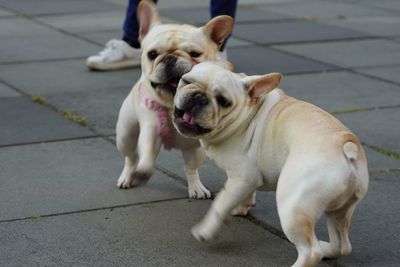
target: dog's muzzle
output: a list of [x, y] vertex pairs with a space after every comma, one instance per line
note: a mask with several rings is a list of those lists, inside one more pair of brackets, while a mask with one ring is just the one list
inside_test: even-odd
[[162, 70], [161, 80], [166, 80], [166, 82], [157, 82], [151, 81], [151, 85], [154, 89], [158, 89], [162, 90], [166, 92], [172, 96], [174, 96], [180, 79], [183, 75], [191, 70], [192, 65], [184, 61], [177, 56], [172, 54], [165, 57], [160, 64], [162, 64]]
[[209, 101], [206, 94], [201, 92], [196, 92], [186, 97], [187, 98], [179, 109], [176, 105], [174, 111], [174, 122], [178, 129], [182, 134], [196, 135], [200, 134], [204, 134], [209, 132], [212, 130], [201, 126], [200, 124], [195, 121], [195, 116], [201, 112], [203, 108], [209, 104]]

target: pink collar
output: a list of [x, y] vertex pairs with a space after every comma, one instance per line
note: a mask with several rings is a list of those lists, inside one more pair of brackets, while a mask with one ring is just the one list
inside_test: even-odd
[[139, 92], [140, 102], [147, 108], [156, 112], [158, 118], [157, 133], [161, 138], [165, 149], [171, 150], [172, 146], [172, 141], [171, 128], [169, 124], [170, 124], [168, 118], [168, 109], [160, 104], [159, 102], [151, 98], [146, 94], [145, 89], [144, 91], [141, 83], [139, 85]]

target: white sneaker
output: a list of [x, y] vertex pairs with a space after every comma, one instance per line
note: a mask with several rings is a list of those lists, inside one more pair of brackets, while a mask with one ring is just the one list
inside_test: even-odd
[[141, 66], [141, 49], [137, 49], [133, 48], [123, 40], [111, 39], [113, 40], [108, 41], [105, 47], [101, 52], [96, 55], [88, 57], [86, 61], [86, 65], [91, 69], [98, 70], [111, 70]]

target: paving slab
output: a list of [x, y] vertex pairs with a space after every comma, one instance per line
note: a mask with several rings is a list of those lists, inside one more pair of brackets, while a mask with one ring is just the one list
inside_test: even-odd
[[[363, 1], [360, 3], [373, 7], [377, 7], [382, 9], [386, 11], [394, 11], [392, 10], [400, 11], [400, 4], [398, 1], [394, 0], [383, 0], [379, 1], [369, 0], [365, 0], [367, 1]], [[357, 3], [357, 0], [356, 1]]]
[[34, 142], [41, 142], [55, 140], [60, 140], [73, 138], [93, 136], [94, 134], [86, 128], [82, 127], [75, 123], [61, 116], [61, 115], [47, 107], [32, 102], [24, 97], [0, 98], [0, 114], [3, 114], [0, 118], [0, 125], [6, 125], [0, 132], [0, 146], [9, 145], [22, 144]]
[[93, 13], [85, 14], [79, 13], [48, 16], [37, 17], [37, 19], [42, 22], [52, 26], [56, 28], [65, 30], [69, 32], [78, 33], [82, 33], [94, 31], [98, 31], [119, 30], [122, 32], [122, 26], [124, 21], [125, 11], [119, 10], [107, 11], [105, 12]]
[[394, 82], [400, 84], [400, 75], [399, 77], [400, 70], [400, 66], [389, 66], [385, 67], [373, 68], [357, 69], [357, 73], [358, 72], [370, 75], [378, 78], [383, 79]]
[[7, 51], [7, 53], [0, 53], [0, 63], [8, 63], [26, 61], [43, 60], [86, 57], [91, 53], [99, 49], [98, 45], [94, 45], [76, 38], [61, 34], [55, 36], [44, 38], [40, 37], [16, 38], [2, 40], [2, 51]]
[[105, 135], [115, 134], [115, 128], [118, 117], [119, 110], [123, 101], [131, 90], [131, 86], [118, 86], [120, 87], [97, 88], [94, 90], [86, 90], [71, 92], [64, 92], [52, 94], [45, 94], [46, 98], [54, 105], [63, 110], [73, 111], [73, 113], [86, 118], [88, 124], [99, 132]]
[[387, 108], [389, 109], [373, 110], [374, 111], [357, 112], [345, 114], [340, 114], [336, 115], [339, 119], [351, 129], [355, 134], [359, 136], [361, 140], [369, 145], [376, 146], [396, 153], [400, 153], [400, 147], [399, 138], [400, 126], [399, 122], [400, 114], [400, 108]]
[[35, 15], [64, 14], [62, 13], [84, 13], [105, 11], [114, 10], [121, 10], [121, 7], [108, 3], [102, 1], [90, 0], [68, 1], [41, 0], [32, 1], [30, 0], [22, 0], [14, 1], [4, 0], [0, 0], [0, 5], [7, 8], [24, 14]]
[[[177, 18], [187, 22], [193, 23], [198, 25], [206, 23], [210, 18], [210, 11], [208, 6], [206, 7], [199, 7], [175, 8], [161, 9], [161, 14], [168, 17]], [[289, 18], [286, 16], [278, 14], [252, 7], [244, 7], [238, 6], [236, 13], [236, 17], [235, 19], [236, 25], [243, 22], [258, 21], [264, 21], [279, 20]]]
[[94, 45], [76, 38], [63, 34], [56, 30], [50, 28], [28, 19], [19, 17], [4, 18], [0, 24], [0, 38], [2, 38], [2, 53], [0, 53], [0, 62], [13, 62], [35, 60], [42, 60], [55, 59], [84, 56], [88, 55], [90, 51], [94, 51], [99, 49]]
[[320, 61], [345, 67], [356, 67], [377, 66], [398, 64], [400, 60], [400, 44], [392, 41], [377, 39], [375, 40], [365, 40], [332, 42], [328, 42], [312, 44], [283, 45], [274, 47], [277, 49], [308, 57], [309, 58]]
[[14, 13], [10, 12], [7, 10], [3, 8], [0, 8], [0, 17], [3, 17], [14, 16]]
[[248, 74], [259, 74], [271, 72], [281, 72], [284, 74], [288, 74], [308, 72], [317, 72], [337, 68], [327, 64], [321, 63], [284, 53], [271, 48], [256, 46], [247, 46], [245, 47], [229, 49], [229, 60], [234, 64], [236, 72], [244, 72]]
[[[125, 266], [129, 265], [140, 266], [289, 266], [297, 257], [295, 249], [289, 242], [283, 240], [242, 218], [234, 218], [229, 225], [223, 227], [219, 240], [209, 243], [199, 243], [190, 235], [190, 228], [203, 216], [211, 202], [207, 201], [195, 201], [183, 200], [162, 203], [153, 203], [125, 208], [109, 210], [104, 210], [70, 215], [0, 224], [0, 230], [6, 234], [1, 236], [1, 245], [2, 251], [8, 251], [1, 256], [3, 264], [16, 266], [29, 262], [34, 265], [56, 265], [60, 266], [69, 265], [92, 266]], [[323, 263], [318, 266], [328, 266]]]
[[[226, 48], [241, 47], [245, 46], [249, 46], [254, 45], [254, 43], [239, 39], [231, 36], [228, 41], [226, 45]], [[229, 59], [229, 50], [226, 50], [228, 54], [228, 61]]]
[[389, 16], [366, 17], [348, 18], [340, 20], [334, 20], [324, 21], [324, 23], [354, 30], [371, 34], [375, 36], [381, 36], [385, 37], [396, 36], [400, 35], [400, 17], [391, 15]]
[[13, 17], [9, 18], [5, 18], [1, 19], [0, 28], [0, 37], [3, 40], [13, 38], [23, 38], [40, 37], [44, 38], [51, 37], [58, 37], [61, 35], [56, 31], [48, 27], [39, 24], [30, 19], [19, 17]]
[[0, 220], [12, 219], [91, 209], [176, 198], [187, 198], [187, 189], [159, 172], [155, 172], [148, 184], [127, 190], [117, 188], [116, 183], [123, 166], [123, 158], [119, 154], [114, 146], [100, 138], [88, 139], [9, 147], [0, 148], [1, 169], [0, 192]]
[[20, 96], [20, 94], [13, 90], [11, 88], [4, 84], [0, 82], [0, 98], [7, 97], [13, 97]]
[[[400, 188], [400, 177], [398, 173], [391, 173], [387, 174], [375, 174], [370, 177], [369, 191], [363, 200], [357, 207], [354, 214], [350, 232], [350, 238], [353, 248], [352, 255], [340, 257], [337, 262], [346, 266], [369, 266], [373, 267], [386, 266], [397, 266], [400, 259], [400, 252], [394, 248], [400, 247], [398, 227], [400, 220], [400, 216], [396, 210], [400, 203], [397, 193]], [[251, 212], [251, 214], [268, 225], [281, 230], [279, 219], [276, 209], [275, 193], [271, 192], [257, 192], [257, 205]], [[318, 237], [323, 240], [327, 240], [326, 226], [323, 218], [317, 225], [316, 230]]]
[[[209, 190], [213, 192], [217, 192], [221, 190], [226, 180], [226, 175], [224, 171], [215, 165], [215, 163], [211, 160], [206, 158], [204, 164], [200, 167], [199, 172], [200, 178], [203, 183]], [[184, 171], [184, 165], [183, 158], [179, 150], [172, 150], [168, 151], [162, 149], [155, 163], [162, 168], [181, 177], [183, 182], [186, 182], [186, 177]]]
[[395, 37], [397, 38], [393, 38], [393, 40], [399, 43], [400, 43], [400, 37]]
[[[330, 112], [376, 107], [400, 104], [400, 86], [394, 85], [390, 83], [380, 81], [346, 71], [340, 71], [336, 72], [331, 72], [284, 76], [280, 86], [288, 95], [310, 102]], [[377, 88], [379, 88], [379, 93], [377, 93]]]
[[371, 36], [369, 34], [331, 25], [327, 25], [306, 21], [290, 21], [286, 22], [278, 22], [274, 23], [264, 22], [240, 24], [235, 25], [234, 36], [235, 36], [260, 44], [268, 44], [291, 43], [303, 42], [324, 41], [342, 39], [351, 39]]
[[[21, 64], [6, 65], [0, 66], [0, 78], [27, 93], [41, 95], [54, 94], [63, 92], [94, 91], [98, 89], [126, 87], [127, 93], [140, 75], [140, 68], [108, 72], [101, 72], [89, 71], [85, 64], [85, 59], [76, 59], [74, 60], [69, 60], [45, 62], [36, 62]], [[90, 49], [86, 56], [99, 52], [99, 47], [96, 46], [94, 49]], [[21, 73], [24, 73], [24, 79], [21, 79]]]
[[313, 19], [325, 18], [329, 18], [362, 17], [367, 17], [380, 15], [384, 16], [388, 14], [388, 12], [384, 10], [380, 10], [376, 8], [361, 5], [357, 3], [347, 3], [343, 1], [324, 1], [315, 0], [311, 1], [303, 1], [300, 5], [297, 1], [273, 3], [266, 5], [260, 7], [260, 8], [269, 10], [269, 11], [290, 16]]

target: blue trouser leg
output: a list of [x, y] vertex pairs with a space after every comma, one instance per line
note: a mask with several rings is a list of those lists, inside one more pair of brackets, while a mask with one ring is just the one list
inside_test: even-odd
[[[127, 8], [126, 15], [123, 27], [124, 34], [122, 39], [128, 43], [132, 46], [136, 48], [140, 48], [140, 44], [138, 40], [139, 24], [137, 20], [136, 13], [137, 7], [140, 1], [141, 0], [129, 0], [128, 6]], [[219, 15], [228, 15], [234, 18], [236, 13], [237, 0], [210, 0], [210, 12], [212, 18]], [[223, 44], [220, 49], [222, 51], [226, 44], [228, 37]], [[157, 0], [152, 1], [157, 2]]]
[[[233, 18], [235, 18], [237, 5], [237, 0], [210, 0], [210, 13], [212, 18], [221, 15], [228, 15], [232, 17]], [[228, 36], [220, 47], [220, 51], [223, 51], [227, 42], [229, 38]]]
[[[141, 0], [129, 0], [128, 6], [126, 12], [125, 20], [123, 26], [123, 30], [124, 34], [122, 39], [128, 43], [132, 46], [136, 48], [140, 48], [140, 44], [138, 40], [139, 30], [139, 23], [137, 19], [136, 13], [137, 11], [137, 7], [140, 1]], [[157, 0], [152, 0], [156, 3], [157, 3]]]

